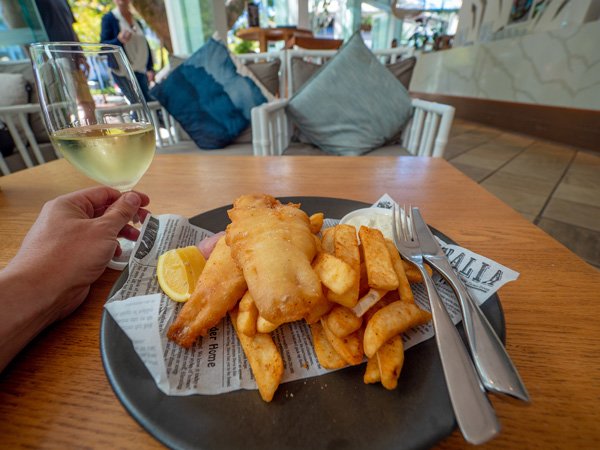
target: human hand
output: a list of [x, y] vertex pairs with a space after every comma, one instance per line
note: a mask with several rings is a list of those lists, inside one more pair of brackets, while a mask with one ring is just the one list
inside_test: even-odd
[[130, 30], [121, 30], [118, 35], [117, 38], [122, 44], [124, 44], [128, 42], [131, 38], [133, 36], [133, 32]]
[[27, 235], [19, 251], [7, 268], [29, 274], [35, 282], [35, 287], [43, 297], [38, 301], [48, 302], [48, 306], [55, 315], [54, 320], [64, 318], [76, 309], [86, 297], [91, 285], [104, 271], [113, 255], [120, 253], [117, 237], [135, 240], [139, 237], [139, 230], [127, 224], [138, 214], [142, 222], [149, 212], [141, 207], [148, 206], [149, 198], [143, 193], [129, 192], [122, 195], [119, 191], [106, 187], [95, 187], [62, 196], [45, 204], [38, 218]]
[[155, 72], [153, 71], [147, 71], [146, 74], [147, 78], [149, 83], [151, 83], [155, 81]]

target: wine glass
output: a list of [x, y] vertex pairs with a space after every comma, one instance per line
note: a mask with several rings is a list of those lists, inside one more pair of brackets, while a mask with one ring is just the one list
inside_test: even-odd
[[[33, 67], [43, 115], [54, 147], [75, 168], [95, 181], [124, 192], [131, 190], [151, 164], [155, 149], [155, 131], [150, 112], [132, 69], [122, 48], [114, 45], [77, 43], [39, 43], [30, 45]], [[109, 78], [107, 66], [114, 73], [119, 75], [120, 85], [124, 96], [93, 95], [90, 89], [89, 75], [92, 70], [99, 78], [103, 73]], [[123, 252], [121, 256], [112, 260], [108, 267], [123, 270], [135, 243], [122, 238], [118, 240]]]

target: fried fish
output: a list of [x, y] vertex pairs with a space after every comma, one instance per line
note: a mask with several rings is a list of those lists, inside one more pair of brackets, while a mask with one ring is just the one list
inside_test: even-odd
[[227, 211], [232, 223], [227, 227], [226, 240], [231, 250], [231, 255], [242, 271], [250, 293], [262, 317], [276, 325], [302, 319], [308, 317], [315, 305], [321, 305], [326, 301], [323, 295], [320, 279], [310, 265], [317, 252], [317, 246], [312, 232], [310, 218], [295, 204], [285, 205], [269, 195], [247, 195], [236, 198], [233, 209]]
[[230, 248], [226, 245], [225, 236], [221, 236], [210, 256], [190, 298], [184, 305], [174, 322], [169, 329], [167, 337], [183, 347], [190, 347], [199, 336], [203, 336], [226, 315], [228, 311], [234, 308], [247, 289], [246, 282], [242, 272], [232, 258]]

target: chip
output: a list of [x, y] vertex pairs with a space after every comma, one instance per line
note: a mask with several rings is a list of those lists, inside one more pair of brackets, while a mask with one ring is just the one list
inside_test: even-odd
[[359, 230], [359, 235], [363, 249], [368, 279], [368, 283], [371, 288], [379, 289], [389, 291], [397, 289], [399, 285], [398, 278], [392, 264], [391, 258], [387, 249], [383, 235], [379, 230], [362, 226]]
[[354, 271], [346, 262], [326, 252], [320, 252], [313, 262], [312, 266], [325, 287], [337, 294], [342, 294], [349, 290], [355, 283], [358, 278], [359, 274]]
[[260, 395], [265, 402], [270, 402], [280, 383], [283, 373], [283, 362], [275, 344], [269, 334], [257, 333], [251, 337], [239, 331], [237, 324], [238, 307], [228, 313], [229, 314], [235, 330], [244, 352], [248, 360], [259, 390]]

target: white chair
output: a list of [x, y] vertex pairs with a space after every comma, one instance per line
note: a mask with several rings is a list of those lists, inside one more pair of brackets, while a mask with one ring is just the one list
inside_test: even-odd
[[[286, 113], [286, 107], [296, 88], [293, 81], [292, 64], [293, 58], [299, 58], [317, 64], [323, 64], [330, 58], [334, 56], [337, 50], [302, 50], [295, 49], [286, 51], [287, 81], [287, 98], [281, 99], [253, 108], [252, 113], [253, 149], [255, 155], [283, 155], [290, 145], [295, 125]], [[455, 111], [454, 107], [447, 105], [416, 99], [412, 99], [412, 105], [414, 109], [413, 116], [403, 130], [400, 141], [407, 154], [418, 156], [426, 156], [443, 157]], [[381, 63], [395, 63], [401, 56], [411, 57], [414, 49], [400, 47], [373, 51]]]
[[[401, 145], [410, 154], [416, 156], [424, 156], [443, 157], [455, 111], [454, 107], [413, 98], [412, 103], [414, 110], [413, 116], [403, 130], [401, 137]], [[292, 121], [285, 112], [290, 99], [282, 99], [253, 108], [252, 113], [253, 147], [255, 155], [283, 155], [290, 144], [294, 126]]]

